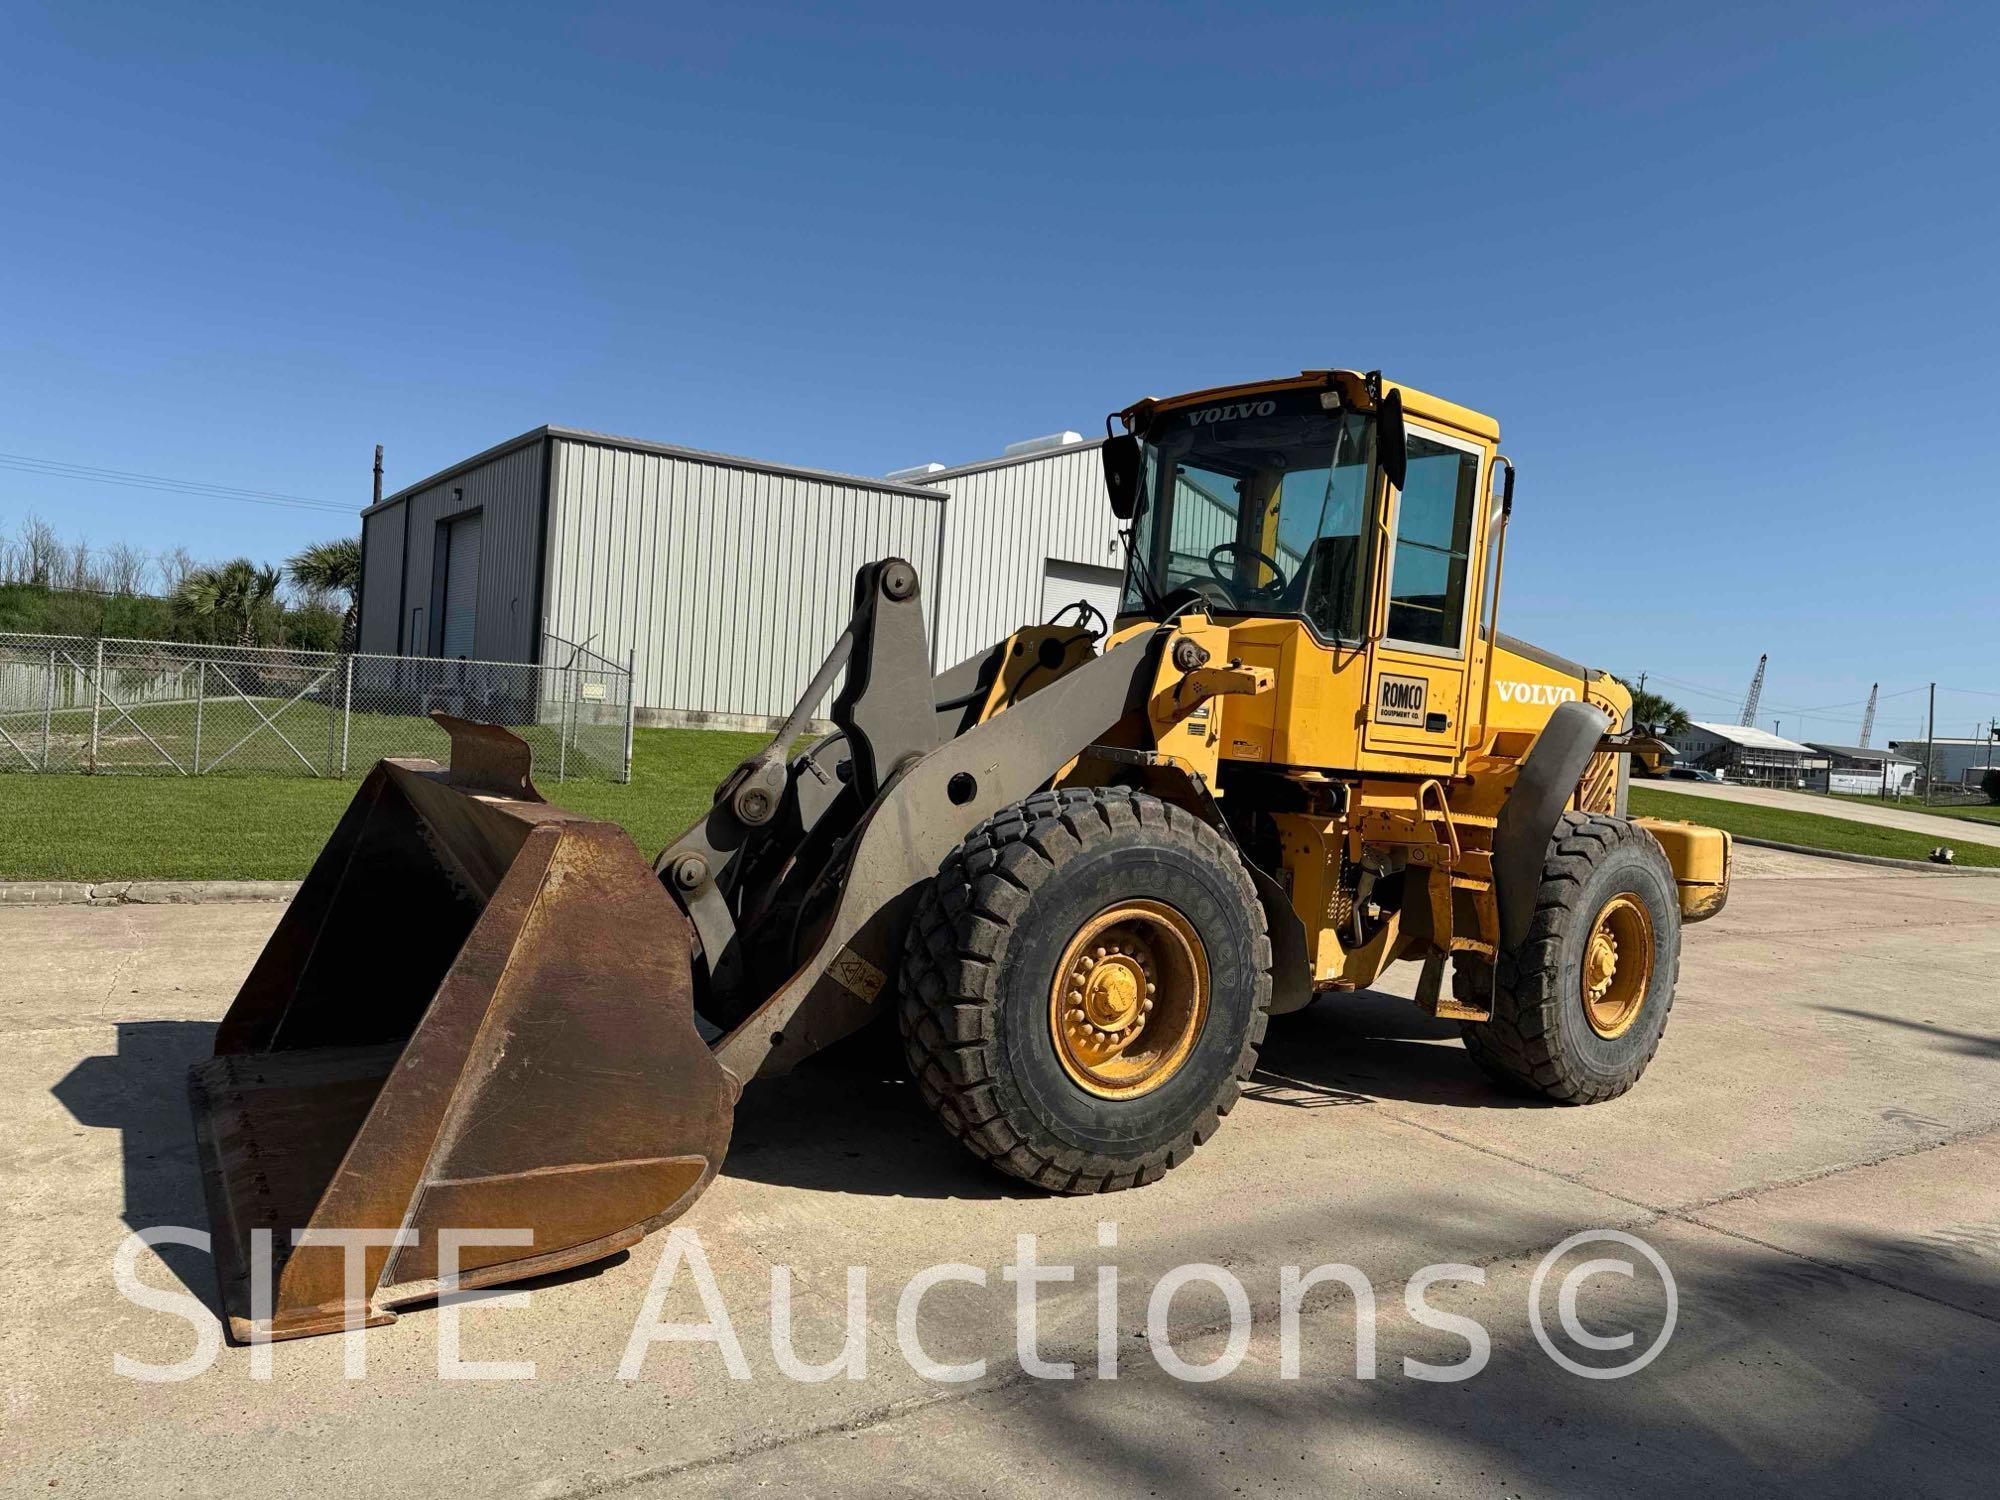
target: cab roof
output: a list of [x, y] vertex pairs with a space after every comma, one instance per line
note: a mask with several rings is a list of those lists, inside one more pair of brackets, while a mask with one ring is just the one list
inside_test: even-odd
[[[1119, 414], [1128, 419], [1148, 419], [1156, 411], [1298, 389], [1338, 387], [1348, 401], [1367, 410], [1365, 375], [1349, 369], [1319, 369], [1302, 371], [1296, 376], [1213, 387], [1163, 398], [1146, 397]], [[1382, 388], [1400, 390], [1407, 417], [1442, 425], [1491, 442], [1499, 441], [1499, 425], [1492, 417], [1385, 377]]]

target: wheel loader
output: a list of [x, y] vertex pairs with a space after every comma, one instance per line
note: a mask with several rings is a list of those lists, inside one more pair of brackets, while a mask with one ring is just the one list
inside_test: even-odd
[[[1137, 1188], [1182, 1165], [1216, 1129], [1254, 1069], [1269, 1018], [1370, 986], [1394, 961], [1416, 962], [1415, 1004], [1459, 1026], [1473, 1061], [1501, 1084], [1570, 1105], [1611, 1099], [1634, 1085], [1658, 1046], [1673, 997], [1683, 924], [1715, 915], [1727, 898], [1732, 846], [1722, 831], [1625, 816], [1629, 760], [1664, 748], [1631, 730], [1629, 693], [1611, 677], [1498, 632], [1497, 616], [1515, 474], [1492, 419], [1369, 372], [1322, 370], [1135, 403], [1106, 421], [1105, 496], [1129, 543], [1124, 591], [1113, 620], [1082, 603], [934, 673], [922, 579], [907, 561], [886, 558], [857, 573], [850, 621], [773, 741], [726, 776], [705, 815], [648, 866], [622, 830], [542, 801], [525, 744], [504, 730], [444, 716], [451, 763], [387, 759], [371, 770], [242, 988], [190, 1085], [224, 1298], [237, 1337], [291, 1337], [380, 1322], [444, 1289], [514, 1281], [609, 1255], [686, 1212], [722, 1164], [739, 1091], [892, 1017], [922, 1097], [974, 1157], [1056, 1194]], [[832, 732], [798, 746], [830, 692]]]

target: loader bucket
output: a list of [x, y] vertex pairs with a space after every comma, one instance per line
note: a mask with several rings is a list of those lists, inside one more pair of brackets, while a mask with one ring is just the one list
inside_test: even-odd
[[[690, 923], [621, 829], [544, 804], [530, 782], [528, 747], [506, 731], [437, 716], [454, 738], [451, 770], [420, 760], [385, 760], [370, 772], [220, 1025], [214, 1058], [191, 1070], [190, 1088], [223, 1301], [235, 1336], [284, 1338], [394, 1320], [392, 1308], [438, 1295], [442, 1231], [461, 1231], [458, 1286], [475, 1287], [518, 1280], [610, 1255], [682, 1213], [716, 1173], [727, 1146], [735, 1089], [697, 1030], [691, 1002]], [[370, 1240], [349, 1278], [344, 1244], [325, 1233], [362, 1230]], [[482, 1244], [508, 1230], [524, 1244]]]

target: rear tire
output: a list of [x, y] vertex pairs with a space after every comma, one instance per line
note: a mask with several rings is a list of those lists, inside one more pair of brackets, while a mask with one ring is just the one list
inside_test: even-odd
[[1518, 949], [1501, 953], [1497, 991], [1489, 964], [1465, 956], [1454, 962], [1454, 996], [1466, 1004], [1494, 1006], [1490, 1021], [1460, 1023], [1467, 1050], [1482, 1070], [1502, 1084], [1574, 1105], [1609, 1100], [1627, 1091], [1647, 1068], [1665, 1029], [1679, 972], [1680, 918], [1674, 874], [1656, 840], [1629, 820], [1565, 811], [1549, 846], [1528, 935]]
[[899, 1014], [908, 1063], [923, 1095], [948, 1130], [976, 1155], [1016, 1177], [1063, 1194], [1109, 1191], [1155, 1180], [1208, 1139], [1254, 1069], [1270, 1003], [1272, 958], [1263, 911], [1242, 860], [1212, 828], [1181, 809], [1130, 788], [1044, 791], [996, 814], [955, 849], [921, 899], [907, 937]]

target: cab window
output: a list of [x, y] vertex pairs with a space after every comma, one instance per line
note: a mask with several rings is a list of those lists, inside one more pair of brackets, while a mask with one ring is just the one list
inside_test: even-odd
[[1449, 651], [1461, 649], [1471, 546], [1474, 527], [1478, 454], [1412, 430], [1409, 434], [1406, 482], [1400, 495], [1392, 557], [1387, 636], [1392, 641]]
[[1148, 502], [1138, 518], [1135, 544], [1139, 563], [1128, 582], [1124, 608], [1131, 612], [1180, 590], [1193, 591], [1214, 613], [1305, 617], [1323, 639], [1358, 641], [1364, 633], [1371, 558], [1369, 417], [1323, 409], [1317, 390], [1231, 407], [1225, 420], [1190, 423], [1185, 413], [1171, 413], [1145, 441]]

